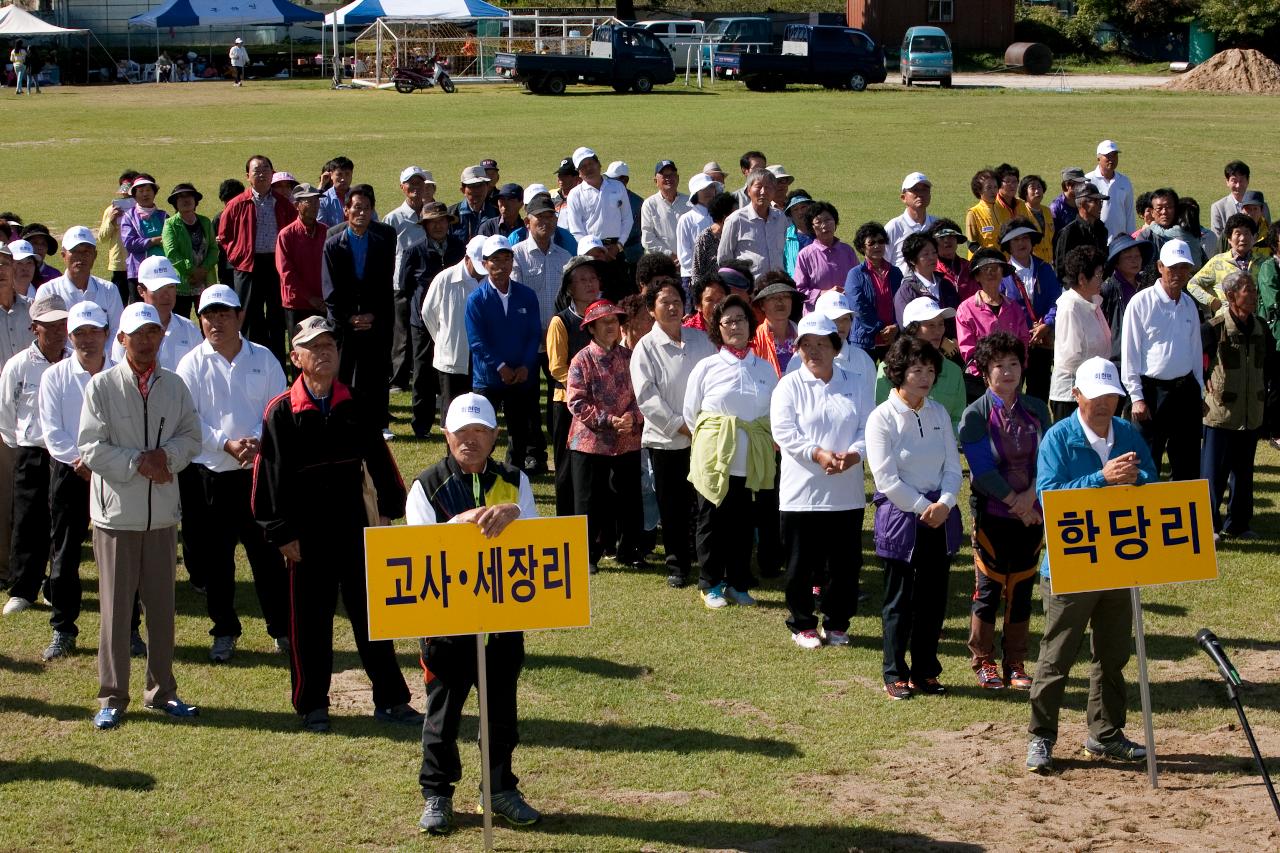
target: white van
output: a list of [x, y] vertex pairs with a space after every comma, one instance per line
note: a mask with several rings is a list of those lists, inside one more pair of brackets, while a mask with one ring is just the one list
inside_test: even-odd
[[635, 22], [634, 26], [649, 32], [664, 44], [671, 56], [675, 70], [680, 73], [686, 69], [686, 63], [696, 67], [698, 56], [698, 45], [705, 31], [705, 23], [700, 20], [648, 20]]

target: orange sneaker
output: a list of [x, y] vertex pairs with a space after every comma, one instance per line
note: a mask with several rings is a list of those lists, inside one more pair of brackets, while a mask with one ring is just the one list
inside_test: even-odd
[[994, 663], [987, 661], [980, 665], [976, 671], [976, 675], [979, 686], [986, 689], [1003, 689], [1005, 685], [1004, 681], [1001, 677]]
[[1032, 685], [1032, 679], [1025, 670], [1022, 664], [1014, 664], [1006, 667], [1008, 687], [1016, 689], [1029, 690]]

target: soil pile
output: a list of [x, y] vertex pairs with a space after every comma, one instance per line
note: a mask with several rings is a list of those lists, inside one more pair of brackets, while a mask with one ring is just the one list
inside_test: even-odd
[[1216, 54], [1207, 61], [1190, 71], [1164, 84], [1164, 88], [1180, 91], [1199, 91], [1258, 94], [1280, 94], [1280, 66], [1257, 50], [1230, 49]]

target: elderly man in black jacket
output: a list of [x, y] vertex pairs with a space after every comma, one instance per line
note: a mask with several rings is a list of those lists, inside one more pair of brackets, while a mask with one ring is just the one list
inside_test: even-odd
[[353, 396], [367, 418], [382, 430], [384, 439], [391, 440], [388, 384], [394, 323], [394, 300], [393, 281], [397, 235], [391, 226], [372, 221], [375, 202], [374, 190], [367, 183], [349, 187], [344, 204], [346, 226], [334, 230], [326, 241], [323, 256], [322, 279], [323, 295], [337, 329], [341, 351], [338, 378], [351, 389]]

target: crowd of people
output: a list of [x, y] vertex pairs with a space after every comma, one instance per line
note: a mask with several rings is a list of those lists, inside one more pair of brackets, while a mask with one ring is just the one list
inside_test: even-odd
[[[124, 171], [96, 229], [77, 225], [61, 233], [0, 213], [0, 576], [9, 590], [4, 616], [28, 611], [42, 594], [52, 608], [47, 662], [75, 652], [80, 608], [79, 547], [91, 528], [100, 581], [99, 729], [116, 728], [128, 707], [130, 657], [146, 658], [145, 705], [182, 718], [199, 714], [178, 696], [172, 665], [177, 544], [191, 585], [207, 599], [211, 661], [231, 660], [242, 632], [235, 594], [235, 545], [243, 544], [269, 637], [290, 662], [293, 704], [305, 730], [327, 732], [334, 612], [341, 594], [381, 721], [423, 726], [424, 830], [451, 828], [458, 716], [476, 674], [467, 644], [424, 638], [428, 713], [414, 710], [391, 643], [368, 641], [360, 530], [407, 515], [410, 523], [476, 522], [488, 536], [536, 513], [529, 479], [553, 476], [556, 514], [587, 516], [590, 568], [643, 566], [661, 538], [669, 586], [695, 584], [705, 608], [751, 607], [760, 580], [782, 577], [790, 636], [800, 649], [844, 646], [859, 603], [867, 472], [871, 475], [874, 552], [883, 562], [883, 682], [890, 700], [947, 693], [938, 652], [952, 562], [968, 526], [975, 564], [968, 649], [978, 686], [1031, 690], [1029, 769], [1049, 769], [1065, 677], [1090, 623], [1095, 637], [1087, 750], [1124, 761], [1142, 758], [1143, 748], [1124, 737], [1124, 666], [1129, 657], [1130, 604], [1113, 593], [1054, 596], [1044, 544], [1043, 490], [1152, 482], [1166, 464], [1172, 479], [1209, 479], [1216, 537], [1252, 538], [1254, 448], [1276, 434], [1276, 332], [1280, 326], [1280, 277], [1269, 211], [1242, 161], [1225, 166], [1227, 190], [1203, 228], [1197, 202], [1165, 186], [1136, 196], [1114, 141], [1100, 142], [1094, 169], [1063, 168], [1056, 199], [1044, 179], [1007, 164], [976, 172], [963, 222], [932, 215], [933, 183], [920, 171], [901, 181], [902, 214], [886, 223], [863, 222], [842, 242], [838, 207], [794, 186], [796, 177], [755, 150], [739, 158], [740, 188], [712, 161], [684, 181], [674, 161], [658, 160], [645, 198], [627, 165], [580, 146], [551, 169], [548, 184], [505, 182], [494, 158], [462, 170], [455, 203], [445, 204], [432, 173], [414, 164], [400, 172], [395, 205], [380, 216], [375, 191], [346, 156], [330, 159], [313, 185], [257, 154], [216, 190], [222, 206], [211, 218], [195, 185], [178, 181], [165, 198], [153, 174]], [[522, 637], [491, 637], [497, 812], [517, 824], [536, 822], [511, 773]], [[448, 456], [405, 487], [389, 447], [392, 390], [409, 392], [413, 436], [444, 432]], [[1039, 578], [1047, 617], [1038, 666], [1029, 666], [1031, 597]], [[972, 488], [967, 526], [958, 503], [966, 467]], [[506, 457], [494, 460], [500, 412], [506, 424]]]

